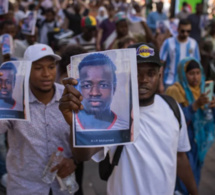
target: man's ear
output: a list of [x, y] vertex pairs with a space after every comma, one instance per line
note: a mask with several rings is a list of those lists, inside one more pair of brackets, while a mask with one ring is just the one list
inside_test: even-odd
[[116, 84], [114, 84], [113, 89], [113, 95], [115, 93], [116, 89]]

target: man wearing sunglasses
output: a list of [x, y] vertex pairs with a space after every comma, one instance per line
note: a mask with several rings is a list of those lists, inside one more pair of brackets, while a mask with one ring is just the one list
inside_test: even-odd
[[164, 87], [166, 88], [176, 82], [177, 74], [177, 66], [180, 60], [184, 59], [186, 57], [193, 57], [197, 59], [198, 60], [200, 60], [200, 57], [198, 44], [193, 38], [189, 37], [191, 30], [191, 24], [189, 20], [185, 19], [181, 20], [180, 21], [178, 27], [178, 35], [175, 37], [171, 37], [165, 40], [160, 50], [160, 56], [161, 60], [165, 63], [163, 77]]

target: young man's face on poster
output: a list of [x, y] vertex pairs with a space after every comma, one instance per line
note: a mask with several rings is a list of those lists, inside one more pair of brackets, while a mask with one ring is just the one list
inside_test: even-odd
[[14, 84], [14, 80], [15, 74], [13, 70], [1, 70], [1, 73], [3, 73], [3, 76], [0, 76], [0, 99], [11, 99], [12, 97], [13, 90]]
[[114, 78], [113, 71], [109, 65], [99, 65], [95, 66], [87, 66], [83, 67], [80, 71], [80, 81], [81, 91], [83, 98], [83, 102], [84, 109], [87, 113], [91, 114], [95, 114], [102, 113], [106, 111], [110, 111], [110, 107], [115, 90]]

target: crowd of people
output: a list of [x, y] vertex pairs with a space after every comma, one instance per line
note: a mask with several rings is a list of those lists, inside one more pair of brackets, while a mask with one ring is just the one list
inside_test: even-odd
[[[72, 122], [72, 111], [77, 112], [83, 110], [84, 96], [75, 87], [78, 81], [67, 76], [67, 66], [70, 62], [70, 57], [78, 54], [115, 49], [132, 48], [136, 49], [140, 114], [140, 134], [135, 142], [124, 146], [118, 164], [114, 169], [107, 182], [107, 195], [128, 195], [139, 194], [156, 195], [160, 194], [165, 195], [179, 194], [184, 195], [198, 195], [198, 188], [201, 178], [201, 170], [204, 165], [205, 158], [214, 141], [215, 135], [215, 98], [209, 101], [208, 94], [212, 91], [205, 91], [205, 84], [207, 80], [215, 81], [215, 21], [203, 12], [203, 4], [198, 2], [192, 12], [188, 2], [183, 2], [181, 11], [175, 15], [163, 12], [163, 1], [156, 2], [156, 10], [151, 10], [146, 17], [146, 10], [153, 7], [147, 4], [143, 5], [133, 0], [129, 3], [124, 0], [99, 0], [95, 1], [73, 0], [20, 0], [13, 3], [9, 1], [8, 13], [0, 16], [0, 35], [9, 34], [13, 40], [12, 53], [4, 55], [0, 52], [0, 62], [28, 60], [32, 62], [29, 83], [30, 122], [7, 120], [0, 120], [0, 184], [6, 188], [8, 195], [40, 195], [65, 195], [70, 193], [61, 190], [56, 179], [52, 184], [47, 184], [42, 181], [41, 175], [52, 153], [61, 145], [64, 149], [64, 159], [51, 171], [57, 171], [58, 177], [65, 178], [75, 171], [79, 189], [75, 194], [79, 195], [83, 194], [82, 184], [83, 174], [83, 162], [92, 158], [96, 162], [102, 161], [109, 152], [111, 162], [118, 147], [78, 148], [73, 147]], [[0, 69], [0, 102], [6, 98], [5, 93], [13, 87], [13, 82], [8, 83], [6, 71]], [[32, 33], [23, 33], [22, 28], [28, 12], [35, 13], [30, 15], [36, 19], [35, 27]], [[166, 94], [178, 102], [177, 107], [180, 117], [180, 122], [176, 116], [174, 111], [165, 99]], [[99, 68], [103, 71], [110, 67], [97, 64], [88, 64], [91, 68], [91, 78], [95, 76], [94, 70]], [[78, 113], [81, 123], [87, 126], [96, 125], [97, 119], [86, 123], [84, 113]], [[138, 49], [144, 46], [153, 51], [153, 55], [145, 58], [144, 50], [138, 53]], [[109, 113], [108, 124], [113, 122], [113, 114], [105, 110], [97, 116]], [[82, 77], [90, 76], [83, 73], [86, 68], [84, 64], [82, 68]], [[102, 55], [96, 55], [91, 58], [103, 58]], [[95, 77], [100, 79], [100, 74]], [[111, 75], [109, 80], [114, 80]]]

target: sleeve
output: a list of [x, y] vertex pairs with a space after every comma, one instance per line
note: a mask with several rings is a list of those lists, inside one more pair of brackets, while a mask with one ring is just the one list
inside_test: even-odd
[[65, 9], [64, 8], [63, 12], [68, 20], [72, 20], [74, 15], [70, 13]]
[[147, 26], [148, 24], [149, 28], [154, 29], [156, 29], [156, 25], [154, 25], [152, 19], [153, 21], [152, 17], [152, 13], [150, 13], [147, 18]]
[[201, 59], [199, 49], [199, 47], [196, 41], [196, 44], [194, 52], [194, 58], [196, 58], [199, 62]]
[[167, 38], [162, 45], [160, 51], [159, 56], [160, 54], [160, 58], [162, 61], [166, 61], [167, 59], [168, 52], [168, 48], [169, 42]]
[[102, 22], [99, 26], [100, 29], [104, 30], [104, 25], [105, 27], [104, 22], [103, 20]]
[[69, 44], [78, 44], [76, 40], [74, 39], [76, 38], [73, 38], [69, 40], [68, 43]]
[[10, 129], [12, 129], [12, 123], [8, 120], [0, 120], [0, 134], [5, 133]]
[[104, 148], [92, 156], [92, 160], [96, 161], [94, 162], [99, 162], [105, 159], [105, 155], [106, 156], [108, 151], [109, 151], [108, 147], [104, 147]]
[[193, 117], [195, 113], [195, 112], [192, 107], [192, 104], [186, 107], [183, 107], [181, 104], [181, 107], [182, 109], [187, 123], [191, 122]]
[[180, 130], [179, 137], [178, 147], [177, 151], [180, 152], [186, 152], [190, 150], [190, 145], [188, 135], [187, 126], [185, 120], [185, 119], [182, 109], [180, 107], [179, 105], [179, 107], [181, 116], [181, 122], [182, 126]]

